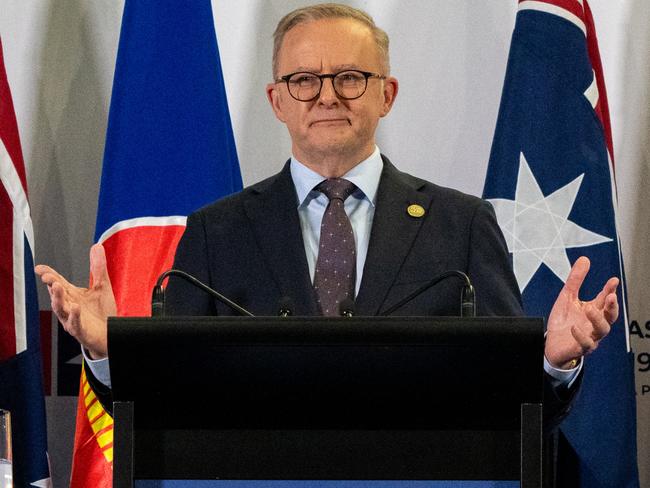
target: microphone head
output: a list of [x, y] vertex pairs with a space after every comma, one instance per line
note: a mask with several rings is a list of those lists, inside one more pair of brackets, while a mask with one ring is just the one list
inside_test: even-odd
[[159, 317], [164, 315], [165, 292], [162, 285], [156, 284], [153, 289], [152, 293], [151, 310], [151, 317]]
[[341, 316], [346, 317], [351, 317], [355, 315], [355, 304], [353, 300], [348, 297], [341, 301], [339, 309]]
[[293, 310], [294, 306], [293, 301], [290, 297], [286, 296], [282, 296], [278, 301], [279, 307], [278, 312], [278, 316], [285, 317], [293, 315]]
[[476, 305], [475, 292], [473, 287], [470, 283], [463, 286], [461, 296], [461, 317], [476, 317]]

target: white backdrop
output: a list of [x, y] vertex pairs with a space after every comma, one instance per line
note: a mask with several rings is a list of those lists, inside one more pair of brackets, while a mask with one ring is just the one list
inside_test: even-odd
[[[54, 265], [76, 282], [85, 283], [88, 278], [87, 250], [92, 240], [111, 87], [124, 0], [0, 0], [0, 31], [27, 167], [35, 233], [37, 261]], [[368, 0], [347, 3], [366, 9], [391, 36], [392, 72], [401, 82], [401, 90], [393, 112], [381, 123], [378, 145], [402, 169], [431, 180], [475, 194], [481, 193], [497, 112], [510, 39], [516, 11], [516, 0]], [[650, 3], [646, 0], [591, 0], [598, 31], [610, 99], [619, 190], [621, 231], [629, 283], [630, 317], [637, 326], [631, 342], [639, 356], [638, 370], [650, 351], [650, 307], [644, 272], [650, 263], [650, 191], [650, 22]], [[264, 96], [264, 86], [270, 80], [271, 33], [282, 14], [310, 2], [295, 0], [213, 0], [215, 22], [234, 131], [244, 182], [250, 184], [277, 171], [289, 154], [289, 141], [283, 127], [274, 118]], [[74, 398], [52, 397], [48, 399], [50, 441], [55, 487], [66, 486], [74, 423]], [[643, 486], [650, 488], [650, 374], [637, 370], [639, 434], [640, 464]]]

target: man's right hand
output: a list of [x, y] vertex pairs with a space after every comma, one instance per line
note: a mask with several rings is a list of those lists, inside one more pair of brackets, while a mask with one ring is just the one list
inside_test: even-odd
[[90, 278], [91, 286], [87, 288], [78, 287], [73, 285], [51, 267], [44, 265], [36, 265], [35, 271], [47, 286], [50, 295], [52, 311], [54, 312], [66, 331], [76, 339], [87, 351], [92, 359], [101, 359], [107, 357], [107, 317], [117, 315], [116, 303], [107, 269], [105, 252], [102, 244], [96, 244], [91, 247], [90, 254]]

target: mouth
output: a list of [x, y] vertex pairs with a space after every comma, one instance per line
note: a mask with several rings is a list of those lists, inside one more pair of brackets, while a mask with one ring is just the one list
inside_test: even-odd
[[351, 125], [349, 119], [345, 118], [328, 118], [326, 119], [319, 119], [311, 122], [310, 126], [330, 126], [347, 125]]

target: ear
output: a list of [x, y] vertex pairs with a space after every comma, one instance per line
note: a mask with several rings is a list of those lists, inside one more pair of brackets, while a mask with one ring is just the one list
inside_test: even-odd
[[382, 109], [379, 116], [383, 117], [386, 116], [390, 111], [396, 98], [397, 94], [399, 90], [399, 84], [397, 79], [389, 76], [384, 80], [383, 93], [384, 100]]
[[267, 98], [276, 117], [279, 120], [284, 123], [286, 119], [283, 113], [282, 107], [283, 103], [283, 99], [281, 91], [281, 85], [276, 83], [269, 83], [266, 87]]

